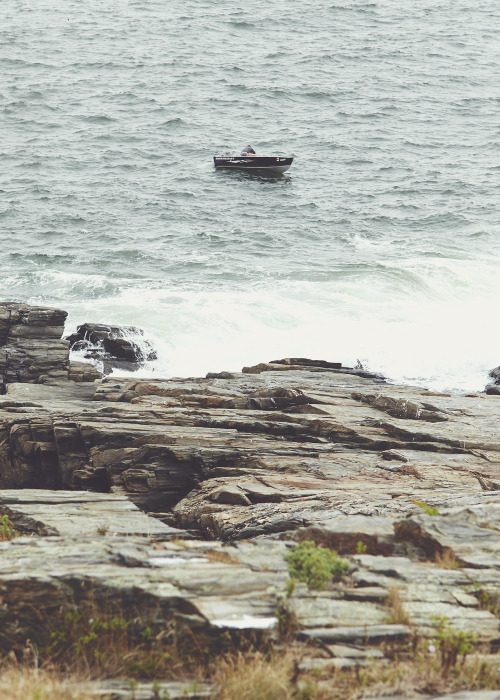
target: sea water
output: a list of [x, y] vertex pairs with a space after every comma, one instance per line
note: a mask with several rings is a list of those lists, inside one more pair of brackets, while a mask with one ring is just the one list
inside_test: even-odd
[[[197, 376], [288, 356], [303, 356], [365, 366], [398, 381], [451, 391], [476, 391], [485, 387], [487, 370], [500, 364], [498, 311], [500, 228], [500, 14], [496, 0], [193, 0], [2, 0], [0, 7], [0, 220], [1, 252], [0, 299], [58, 306], [69, 311], [67, 333], [83, 322], [138, 325], [157, 348], [159, 358], [141, 370], [143, 374]], [[294, 166], [280, 178], [214, 171], [213, 154], [239, 150], [250, 143], [259, 154], [293, 154]]]

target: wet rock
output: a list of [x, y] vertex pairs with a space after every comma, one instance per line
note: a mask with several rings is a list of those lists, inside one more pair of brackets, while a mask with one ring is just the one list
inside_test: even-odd
[[83, 353], [83, 357], [103, 363], [106, 375], [114, 367], [136, 370], [142, 363], [156, 359], [157, 355], [150, 342], [144, 339], [142, 330], [132, 326], [122, 326], [86, 323], [77, 327], [76, 332], [66, 337], [72, 351], [79, 351]]
[[484, 390], [486, 394], [491, 395], [500, 395], [500, 366], [489, 371], [488, 376], [492, 381], [487, 384]]

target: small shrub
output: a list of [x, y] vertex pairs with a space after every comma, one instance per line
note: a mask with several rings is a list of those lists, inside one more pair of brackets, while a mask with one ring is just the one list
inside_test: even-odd
[[441, 657], [441, 663], [445, 675], [451, 667], [455, 667], [460, 656], [463, 664], [467, 655], [474, 651], [477, 639], [477, 636], [469, 632], [454, 630], [449, 624], [448, 618], [441, 616], [431, 618], [437, 623], [437, 644]]
[[347, 561], [338, 557], [335, 551], [317, 546], [313, 541], [303, 541], [289, 552], [285, 558], [288, 563], [290, 576], [294, 579], [305, 582], [310, 589], [321, 590], [326, 588], [326, 584], [333, 580], [339, 580], [347, 573], [350, 567]]
[[477, 597], [480, 609], [487, 610], [497, 617], [500, 617], [500, 593], [493, 593], [485, 590], [479, 587], [475, 592]]
[[16, 537], [19, 533], [15, 529], [12, 523], [7, 515], [0, 516], [0, 541], [9, 541]]
[[430, 506], [421, 501], [413, 501], [413, 503], [421, 508], [425, 511], [425, 513], [431, 516], [438, 516], [439, 512], [437, 508], [433, 507]]
[[96, 534], [100, 536], [104, 536], [108, 535], [110, 530], [109, 525], [105, 524], [100, 524], [96, 529]]
[[367, 551], [367, 545], [361, 541], [358, 541], [357, 543], [356, 550], [357, 554], [365, 554]]
[[296, 614], [290, 607], [290, 600], [295, 590], [296, 580], [294, 579], [288, 579], [287, 583], [286, 596], [280, 600], [275, 613], [278, 621], [278, 630], [279, 636], [282, 641], [288, 641], [294, 638], [296, 633], [299, 628], [299, 623]]

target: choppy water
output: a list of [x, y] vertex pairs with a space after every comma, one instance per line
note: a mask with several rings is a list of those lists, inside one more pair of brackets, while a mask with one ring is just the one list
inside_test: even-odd
[[[499, 328], [496, 319], [499, 298], [500, 104], [500, 16], [497, 0], [304, 0], [295, 3], [282, 0], [84, 0], [2, 0], [0, 7], [0, 232], [2, 244], [0, 299], [56, 305], [69, 310], [68, 331], [86, 321], [132, 324], [142, 327], [159, 349], [159, 360], [144, 371], [167, 375], [197, 375], [291, 355], [304, 355], [352, 364], [357, 359], [395, 379], [441, 389], [476, 390], [484, 387], [486, 370], [500, 364]], [[212, 154], [249, 144], [259, 152], [295, 154], [295, 162], [288, 174], [276, 179], [213, 171]]]

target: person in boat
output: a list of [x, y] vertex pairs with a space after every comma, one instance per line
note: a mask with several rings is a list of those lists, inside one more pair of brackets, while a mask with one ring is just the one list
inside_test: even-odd
[[256, 155], [256, 153], [252, 146], [251, 145], [247, 145], [244, 149], [242, 149], [241, 153], [242, 157], [244, 155], [250, 156], [248, 155]]

